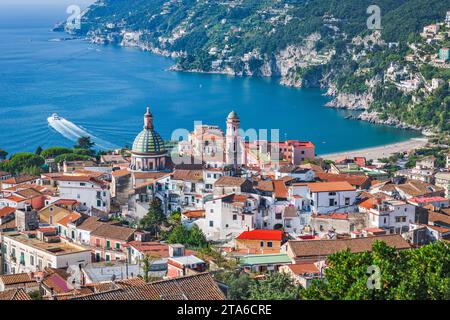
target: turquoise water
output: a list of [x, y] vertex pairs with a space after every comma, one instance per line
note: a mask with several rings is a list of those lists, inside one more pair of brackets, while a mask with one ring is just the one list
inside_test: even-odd
[[42, 18], [7, 21], [1, 17], [12, 16], [3, 10], [0, 17], [0, 110], [0, 147], [10, 152], [33, 151], [39, 146], [62, 145], [73, 146], [73, 139], [68, 139], [67, 128], [56, 130], [48, 125], [47, 118], [53, 113], [57, 113], [79, 129], [85, 131], [100, 141], [116, 146], [130, 145], [134, 137], [142, 128], [142, 116], [147, 105], [151, 106], [155, 119], [155, 126], [164, 139], [169, 139], [173, 130], [181, 127], [192, 131], [194, 120], [224, 128], [226, 115], [233, 109], [240, 115], [242, 128], [269, 129], [280, 129], [280, 137], [314, 141], [319, 154], [355, 149], [402, 141], [418, 135], [413, 132], [346, 119], [347, 112], [322, 107], [328, 100], [319, 89], [299, 89], [280, 86], [276, 80], [218, 75], [171, 72], [166, 70], [174, 63], [170, 59], [150, 54], [136, 49], [93, 45], [81, 40], [52, 41], [68, 35], [48, 31], [55, 21], [65, 16], [64, 10], [46, 11]]

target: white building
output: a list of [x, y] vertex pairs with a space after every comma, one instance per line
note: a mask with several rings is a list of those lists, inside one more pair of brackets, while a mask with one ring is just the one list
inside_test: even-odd
[[229, 239], [247, 230], [251, 230], [255, 228], [255, 218], [258, 206], [257, 199], [248, 195], [238, 194], [231, 194], [210, 200], [205, 203], [205, 218], [197, 220], [196, 222], [205, 235], [210, 240], [224, 240]]
[[367, 211], [369, 227], [384, 229], [391, 233], [403, 233], [409, 231], [409, 224], [415, 222], [415, 206], [399, 200], [381, 200], [378, 204], [371, 208]]
[[110, 192], [108, 184], [105, 182], [88, 176], [70, 175], [67, 175], [56, 178], [61, 199], [71, 199], [76, 200], [89, 210], [89, 209], [94, 208], [109, 213], [110, 209]]
[[64, 268], [70, 266], [74, 266], [85, 265], [91, 261], [91, 251], [80, 246], [70, 243], [61, 241], [59, 237], [51, 236], [44, 236], [43, 242], [30, 234], [12, 233], [5, 233], [3, 237], [2, 249], [4, 253], [4, 266], [3, 270], [7, 274], [42, 271], [45, 267], [58, 268]]
[[307, 185], [309, 192], [307, 195], [312, 212], [317, 213], [347, 212], [354, 206], [356, 195], [356, 188], [346, 181], [340, 181], [338, 182], [324, 182], [310, 183]]

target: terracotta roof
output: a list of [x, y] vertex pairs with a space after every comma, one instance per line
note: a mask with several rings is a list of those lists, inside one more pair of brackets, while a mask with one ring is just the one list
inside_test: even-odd
[[241, 177], [221, 176], [214, 184], [215, 186], [220, 187], [239, 187], [243, 185], [245, 183], [246, 179]]
[[335, 213], [325, 214], [319, 214], [315, 217], [320, 218], [330, 219], [343, 220], [347, 220], [348, 218], [348, 213], [339, 213], [333, 212]]
[[274, 180], [273, 183], [274, 183], [275, 195], [276, 198], [282, 198], [287, 199], [288, 195], [288, 190], [285, 184], [285, 181], [281, 180]]
[[28, 189], [24, 189], [14, 192], [18, 195], [28, 199], [43, 195], [42, 194], [42, 193], [37, 190], [33, 188], [26, 188]]
[[325, 182], [329, 182], [346, 181], [350, 184], [354, 186], [361, 187], [365, 185], [366, 183], [368, 186], [368, 181], [370, 180], [367, 176], [363, 176], [344, 174], [334, 174], [321, 172], [317, 172], [319, 173], [316, 173], [316, 177]]
[[80, 229], [86, 231], [93, 231], [106, 223], [100, 221], [98, 217], [88, 217], [88, 218], [84, 220], [81, 224], [77, 226], [77, 229]]
[[0, 282], [4, 284], [5, 285], [10, 285], [27, 283], [31, 283], [36, 282], [35, 279], [30, 278], [29, 274], [27, 273], [18, 273], [16, 274], [0, 275]]
[[70, 205], [72, 206], [77, 204], [78, 202], [77, 200], [69, 199], [60, 199], [51, 204], [60, 205]]
[[440, 233], [445, 233], [450, 232], [450, 228], [443, 227], [434, 225], [428, 225], [427, 227], [432, 229]]
[[10, 196], [3, 199], [5, 199], [15, 202], [22, 202], [28, 200], [19, 196], [13, 195]]
[[175, 170], [171, 175], [171, 179], [173, 180], [192, 181], [202, 181], [203, 179], [203, 174], [202, 170]]
[[26, 182], [35, 180], [39, 178], [39, 176], [33, 175], [21, 175], [19, 176], [13, 177], [2, 181], [2, 183], [9, 184], [18, 184]]
[[440, 212], [428, 211], [428, 220], [429, 224], [442, 224], [449, 225], [450, 227], [450, 209], [448, 215], [446, 212], [447, 210], [442, 210], [442, 212]]
[[424, 203], [437, 202], [441, 202], [446, 201], [446, 202], [450, 201], [450, 199], [442, 197], [436, 196], [434, 197], [413, 197], [408, 199], [408, 201], [414, 202], [417, 203]]
[[16, 209], [12, 207], [5, 207], [0, 209], [0, 218], [6, 217], [7, 216], [15, 212]]
[[199, 274], [171, 279], [158, 281], [143, 285], [130, 286], [126, 288], [120, 288], [100, 293], [96, 293], [74, 298], [76, 300], [224, 300], [225, 298], [222, 292], [213, 278], [209, 273], [201, 273]]
[[91, 236], [99, 237], [123, 241], [128, 241], [133, 235], [136, 231], [136, 229], [108, 224], [103, 224], [91, 232]]
[[78, 212], [74, 212], [64, 217], [57, 222], [59, 224], [66, 227], [69, 222], [71, 222], [75, 221], [81, 217], [81, 214], [77, 213]]
[[188, 210], [183, 212], [182, 215], [186, 216], [188, 218], [203, 218], [205, 215], [205, 210]]
[[320, 272], [316, 265], [313, 263], [299, 263], [295, 264], [290, 264], [286, 266], [296, 275], [302, 275], [305, 273], [310, 273], [319, 274]]
[[272, 180], [261, 180], [257, 181], [256, 185], [254, 188], [258, 190], [260, 190], [266, 192], [272, 192], [274, 191], [274, 187], [273, 182]]
[[243, 240], [266, 240], [281, 241], [282, 239], [282, 234], [283, 234], [281, 230], [264, 230], [254, 229], [256, 230], [242, 232], [236, 239]]
[[4, 290], [6, 291], [0, 292], [0, 300], [32, 300], [28, 293], [22, 288], [17, 288], [19, 289]]
[[338, 181], [336, 182], [321, 182], [311, 183], [307, 184], [307, 185], [311, 192], [315, 193], [318, 192], [342, 191], [354, 191], [356, 190], [354, 186], [352, 186], [349, 182], [345, 181]]
[[329, 240], [300, 240], [290, 241], [287, 243], [296, 258], [304, 258], [322, 256], [327, 256], [336, 252], [348, 249], [353, 253], [371, 251], [373, 243], [376, 241], [383, 241], [389, 246], [395, 247], [397, 249], [404, 249], [411, 248], [407, 241], [403, 239], [401, 235], [394, 234], [396, 235], [388, 235], [351, 239]]
[[129, 170], [127, 169], [120, 169], [122, 170], [117, 170], [112, 172], [112, 176], [116, 178], [124, 176], [129, 175], [131, 174]]
[[415, 180], [408, 180], [405, 184], [397, 185], [395, 187], [400, 190], [404, 192], [406, 194], [413, 197], [424, 196], [434, 193], [444, 193], [445, 190], [443, 188], [435, 186], [435, 185]]

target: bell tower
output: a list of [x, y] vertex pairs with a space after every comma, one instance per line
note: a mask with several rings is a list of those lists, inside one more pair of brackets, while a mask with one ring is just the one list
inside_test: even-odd
[[236, 113], [233, 111], [228, 115], [226, 123], [227, 124], [226, 133], [226, 164], [233, 166], [234, 170], [237, 170], [238, 164], [239, 149], [241, 148], [240, 141], [239, 133], [240, 125], [240, 120]]

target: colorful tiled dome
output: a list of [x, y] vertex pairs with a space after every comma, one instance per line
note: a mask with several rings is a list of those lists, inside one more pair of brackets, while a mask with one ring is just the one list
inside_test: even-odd
[[156, 131], [154, 131], [153, 122], [153, 117], [151, 113], [149, 108], [147, 108], [147, 111], [144, 116], [144, 129], [137, 136], [134, 141], [132, 149], [133, 152], [144, 154], [157, 154], [164, 153], [165, 151], [164, 141]]
[[133, 145], [132, 150], [133, 152], [149, 154], [156, 153], [162, 153], [166, 151], [163, 140], [157, 132], [151, 129], [145, 129], [139, 133], [135, 139]]

